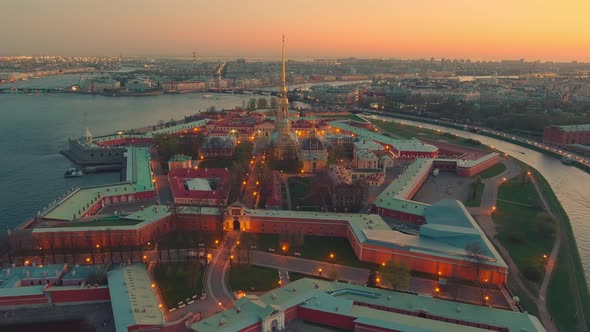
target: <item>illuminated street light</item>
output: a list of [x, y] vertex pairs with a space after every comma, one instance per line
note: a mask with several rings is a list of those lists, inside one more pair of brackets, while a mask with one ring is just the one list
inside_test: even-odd
[[91, 259], [88, 257], [84, 260], [87, 262], [90, 262]]
[[99, 244], [96, 244], [96, 247], [97, 249], [101, 247], [100, 246]]
[[436, 293], [439, 293], [440, 292], [440, 288], [438, 287], [436, 287], [435, 290]]
[[547, 259], [548, 257], [545, 253], [543, 256], [544, 259]]
[[489, 296], [485, 295], [487, 296], [484, 297], [485, 301], [489, 301]]

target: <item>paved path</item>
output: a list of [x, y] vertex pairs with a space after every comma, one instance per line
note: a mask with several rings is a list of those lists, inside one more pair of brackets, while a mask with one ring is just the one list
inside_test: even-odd
[[[506, 262], [508, 266], [513, 281], [517, 284], [521, 291], [525, 293], [530, 299], [534, 301], [539, 311], [539, 318], [548, 332], [558, 331], [547, 309], [545, 300], [546, 286], [545, 287], [545, 293], [534, 294], [523, 281], [525, 278], [512, 259], [509, 252], [496, 238], [497, 233], [495, 224], [491, 215], [493, 211], [492, 207], [496, 205], [498, 189], [504, 180], [502, 179], [510, 179], [520, 174], [521, 170], [520, 166], [514, 161], [509, 159], [502, 160], [507, 169], [502, 173], [492, 178], [483, 180], [485, 185], [482, 197], [482, 202], [480, 208], [471, 208], [469, 209], [488, 238], [492, 242]], [[544, 283], [548, 283], [553, 267], [551, 267], [551, 271], [546, 271]], [[537, 185], [535, 184], [539, 195], [547, 210], [548, 207]], [[555, 258], [557, 254], [559, 240], [557, 240], [552, 252]], [[554, 266], [554, 259], [552, 264]]]

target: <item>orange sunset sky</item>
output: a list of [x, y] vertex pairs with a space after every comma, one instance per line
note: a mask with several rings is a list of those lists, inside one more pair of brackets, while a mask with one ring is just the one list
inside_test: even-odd
[[281, 33], [287, 34], [287, 48], [289, 57], [331, 57], [464, 58], [479, 60], [518, 59], [553, 61], [590, 61], [590, 0], [535, 1], [531, 0], [416, 0], [410, 1], [388, 0], [314, 0], [284, 1], [252, 0], [248, 1], [228, 0], [207, 1], [199, 0], [106, 0], [102, 1], [40, 0], [3, 1], [0, 11], [0, 55], [133, 55], [191, 57], [194, 50], [201, 57], [223, 56], [240, 57], [276, 57], [280, 55]]

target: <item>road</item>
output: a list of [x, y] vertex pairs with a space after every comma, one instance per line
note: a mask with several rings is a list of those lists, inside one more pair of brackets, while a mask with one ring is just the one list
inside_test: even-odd
[[172, 195], [170, 189], [170, 185], [166, 174], [161, 166], [158, 153], [156, 148], [152, 148], [150, 157], [151, 159], [151, 166], [155, 176], [155, 186], [157, 195], [157, 199], [159, 203], [165, 204], [173, 201]]

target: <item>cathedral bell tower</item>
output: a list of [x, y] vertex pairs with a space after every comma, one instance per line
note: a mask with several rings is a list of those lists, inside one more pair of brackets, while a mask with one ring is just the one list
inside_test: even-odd
[[277, 108], [275, 111], [276, 120], [275, 121], [275, 127], [271, 135], [271, 145], [273, 149], [273, 155], [276, 160], [298, 160], [298, 140], [296, 134], [292, 131], [289, 119], [289, 102], [287, 96], [288, 89], [286, 82], [286, 66], [285, 43], [285, 39], [283, 34], [282, 45], [282, 78], [280, 94], [277, 100]]

